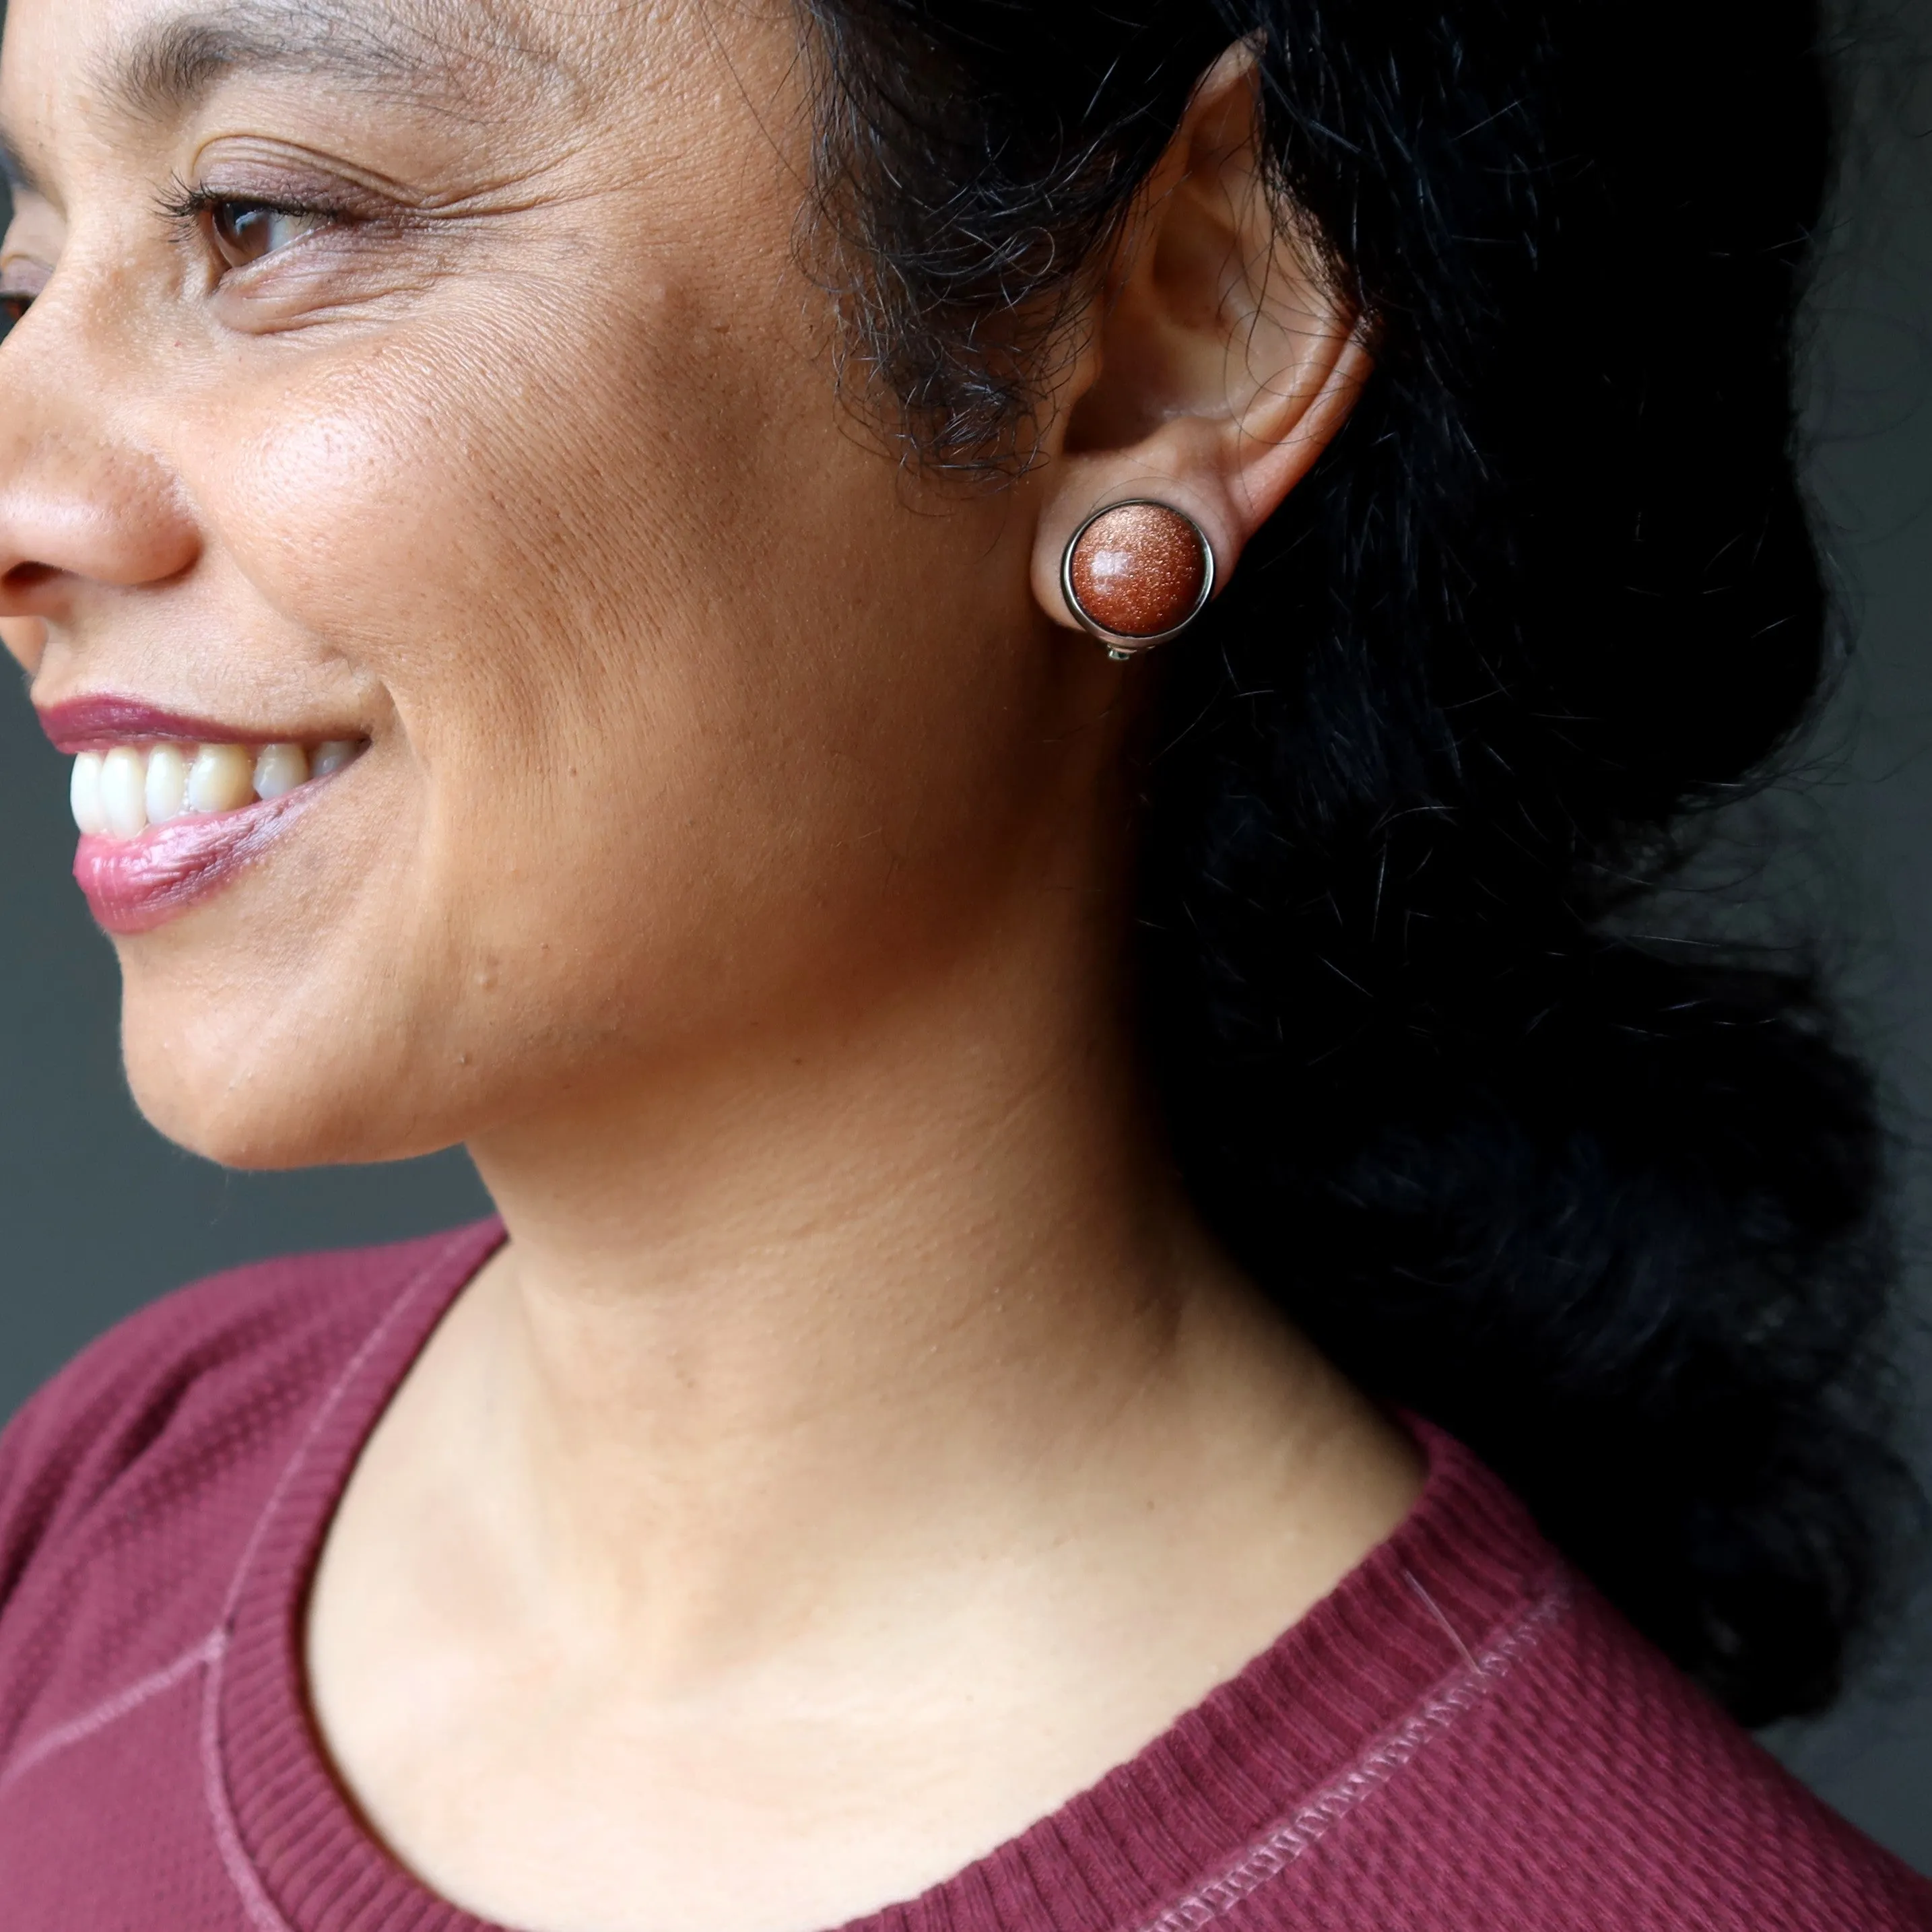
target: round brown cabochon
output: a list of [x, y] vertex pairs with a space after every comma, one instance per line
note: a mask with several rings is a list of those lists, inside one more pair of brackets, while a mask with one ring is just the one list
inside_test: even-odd
[[1202, 592], [1208, 569], [1203, 540], [1191, 522], [1179, 513], [1159, 504], [1133, 503], [1119, 506], [1097, 517], [1079, 536], [1070, 562], [1069, 576], [1080, 607], [1090, 620], [1105, 631], [1124, 637], [1154, 637], [1177, 628], [1192, 614]]

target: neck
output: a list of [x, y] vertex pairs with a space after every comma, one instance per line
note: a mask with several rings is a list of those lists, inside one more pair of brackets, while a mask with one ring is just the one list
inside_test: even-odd
[[[555, 1790], [530, 1827], [502, 1810], [484, 1837], [548, 1844], [610, 1791], [629, 1793], [613, 1896], [686, 1868], [688, 1842], [776, 1844], [770, 1923], [833, 1922], [868, 1901], [910, 1892], [1059, 1803], [1144, 1744], [1323, 1594], [1402, 1515], [1416, 1482], [1409, 1454], [1246, 1286], [1196, 1225], [1162, 1158], [1116, 1012], [1080, 996], [1096, 976], [1015, 951], [863, 1014], [652, 1076], [488, 1136], [474, 1148], [512, 1239], [447, 1317], [366, 1448], [332, 1530], [309, 1604], [311, 1682], [331, 1747], [404, 1845], [440, 1846], [441, 1795], [479, 1755], [523, 1792], [531, 1752]], [[460, 1841], [487, 1869], [494, 1846]]]
[[1172, 1364], [1193, 1304], [1231, 1291], [1160, 1158], [1115, 1014], [1058, 994], [1058, 978], [1021, 959], [1003, 973], [979, 962], [897, 1009], [800, 1032], [500, 1132], [472, 1149], [512, 1236], [475, 1300], [473, 1334], [520, 1452], [533, 1463], [565, 1559], [626, 1599], [643, 1576], [715, 1576], [726, 1592], [752, 1560], [770, 1595], [775, 1560], [787, 1549], [817, 1569], [825, 1544], [923, 1537], [943, 1518], [953, 1534], [979, 1498], [1060, 1482]]

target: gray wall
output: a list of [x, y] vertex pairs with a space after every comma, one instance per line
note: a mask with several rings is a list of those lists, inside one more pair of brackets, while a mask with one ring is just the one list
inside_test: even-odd
[[[1905, 1190], [1910, 1294], [1900, 1358], [1911, 1397], [1907, 1445], [1924, 1482], [1932, 1478], [1932, 0], [1868, 3], [1865, 94], [1831, 266], [1816, 302], [1813, 481], [1846, 584], [1856, 628], [1856, 656], [1785, 813], [1810, 902], [1835, 928], [1842, 991], [1888, 1090]], [[1932, 1874], [1932, 1579], [1921, 1566], [1919, 1586], [1888, 1644], [1828, 1718], [1783, 1730], [1772, 1741], [1789, 1764], [1864, 1827]]]
[[[1910, 83], [1916, 46], [1932, 39], [1932, 0], [1905, 0], [1897, 41], [1877, 64], [1892, 87], [1870, 90], [1860, 168], [1820, 308], [1815, 479], [1862, 615], [1860, 656], [1827, 721], [1804, 787], [1786, 801], [1794, 864], [1780, 891], [1822, 906], [1835, 926], [1853, 1010], [1892, 1086], [1910, 1199], [1915, 1304], [1932, 1311], [1932, 148], [1915, 130], [1932, 124], [1932, 89]], [[0, 703], [0, 1415], [99, 1330], [156, 1293], [224, 1264], [284, 1250], [382, 1240], [446, 1225], [486, 1210], [476, 1178], [457, 1154], [390, 1168], [268, 1177], [230, 1174], [174, 1150], [143, 1125], [129, 1102], [118, 1071], [115, 963], [68, 877], [74, 836], [65, 807], [65, 766], [39, 737], [23, 700]], [[1925, 1596], [1839, 1711], [1773, 1740], [1789, 1762], [1866, 1828], [1932, 1873], [1932, 1595]], [[1932, 1473], [1932, 1386], [1922, 1354], [1914, 1359], [1918, 1462]]]

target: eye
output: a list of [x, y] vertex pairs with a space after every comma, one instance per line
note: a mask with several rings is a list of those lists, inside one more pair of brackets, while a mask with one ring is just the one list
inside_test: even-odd
[[230, 268], [239, 269], [262, 260], [323, 226], [328, 218], [317, 212], [232, 200], [212, 200], [203, 205], [203, 222], [211, 243]]

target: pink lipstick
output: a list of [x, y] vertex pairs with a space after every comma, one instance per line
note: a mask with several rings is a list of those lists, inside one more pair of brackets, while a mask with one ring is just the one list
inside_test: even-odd
[[219, 887], [264, 854], [316, 797], [322, 784], [356, 760], [366, 745], [359, 737], [304, 741], [270, 730], [256, 734], [110, 694], [76, 698], [40, 712], [42, 726], [56, 746], [73, 755], [72, 804], [81, 836], [74, 871], [98, 922], [110, 933], [130, 934], [152, 931]]
[[[250, 741], [250, 734], [238, 733], [233, 726], [168, 712], [122, 695], [104, 694], [80, 697], [37, 711], [41, 728], [57, 750], [71, 754], [88, 750], [105, 750], [119, 745], [164, 741], [193, 743]], [[265, 731], [253, 741], [267, 742], [279, 734]]]
[[77, 847], [73, 873], [98, 923], [112, 934], [131, 935], [153, 930], [215, 890], [265, 850], [311, 801], [318, 780], [294, 793], [227, 812], [182, 818], [149, 829], [132, 840], [84, 833]]

